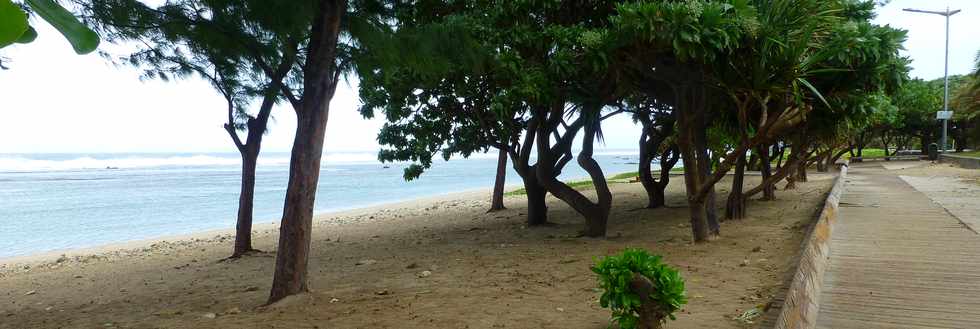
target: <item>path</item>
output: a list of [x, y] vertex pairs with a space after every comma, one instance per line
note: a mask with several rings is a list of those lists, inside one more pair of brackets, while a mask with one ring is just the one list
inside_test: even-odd
[[[907, 328], [980, 328], [980, 236], [964, 224], [978, 221], [974, 218], [962, 221], [901, 178], [878, 164], [855, 164], [849, 170], [845, 191], [840, 204], [839, 220], [835, 225], [830, 245], [831, 257], [824, 279], [816, 328], [838, 329]], [[917, 186], [923, 181], [911, 179]], [[924, 190], [935, 196], [935, 191]]]

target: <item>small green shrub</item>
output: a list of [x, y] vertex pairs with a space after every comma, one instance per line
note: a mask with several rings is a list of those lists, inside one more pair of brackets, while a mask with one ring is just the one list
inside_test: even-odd
[[604, 291], [600, 299], [601, 306], [610, 308], [612, 312], [612, 321], [617, 322], [622, 329], [632, 329], [636, 327], [639, 319], [638, 311], [643, 301], [642, 297], [631, 291], [630, 283], [635, 273], [641, 274], [650, 280], [655, 286], [655, 292], [649, 297], [652, 301], [656, 302], [671, 320], [675, 319], [673, 313], [681, 308], [687, 302], [685, 294], [685, 285], [677, 270], [663, 263], [661, 256], [649, 254], [646, 250], [629, 248], [625, 250], [620, 254], [610, 256], [600, 259], [592, 269], [598, 276], [599, 285]]

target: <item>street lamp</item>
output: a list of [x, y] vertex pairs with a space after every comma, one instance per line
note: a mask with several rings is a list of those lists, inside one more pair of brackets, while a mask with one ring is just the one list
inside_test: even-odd
[[948, 83], [948, 59], [949, 37], [949, 17], [961, 11], [959, 10], [950, 11], [948, 6], [945, 11], [931, 11], [906, 8], [902, 11], [942, 15], [946, 18], [946, 30], [945, 51], [944, 84], [944, 100], [943, 113], [936, 117], [943, 119], [943, 127], [940, 152], [945, 153], [947, 148], [947, 137], [948, 121], [952, 115], [948, 107], [949, 92]]

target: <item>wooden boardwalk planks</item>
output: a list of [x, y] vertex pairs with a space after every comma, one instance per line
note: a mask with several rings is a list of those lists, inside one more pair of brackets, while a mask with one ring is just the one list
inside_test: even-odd
[[838, 329], [857, 328], [980, 328], [980, 236], [966, 228], [954, 217], [897, 176], [876, 165], [854, 165], [848, 175], [846, 191], [841, 200], [839, 215], [830, 243], [831, 257], [823, 280], [816, 328]]

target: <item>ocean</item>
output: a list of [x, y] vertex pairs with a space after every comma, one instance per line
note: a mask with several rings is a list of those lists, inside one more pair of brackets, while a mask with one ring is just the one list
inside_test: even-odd
[[[235, 227], [240, 185], [240, 156], [235, 153], [201, 154], [171, 153], [115, 153], [111, 154], [0, 154], [0, 259], [59, 250], [93, 247], [107, 244]], [[476, 155], [467, 159], [435, 160], [432, 167], [418, 179], [406, 182], [402, 177], [406, 163], [379, 163], [374, 152], [326, 153], [322, 165], [315, 211], [319, 213], [344, 210], [486, 187], [488, 195], [495, 176], [496, 153]], [[289, 153], [266, 152], [260, 155], [256, 181], [254, 219], [256, 223], [276, 222], [280, 219], [288, 174]], [[607, 175], [636, 170], [637, 154], [631, 150], [605, 150], [595, 156]], [[589, 176], [572, 161], [562, 174], [562, 179], [577, 179]], [[509, 185], [521, 185], [520, 177], [511, 168], [506, 179]]]

